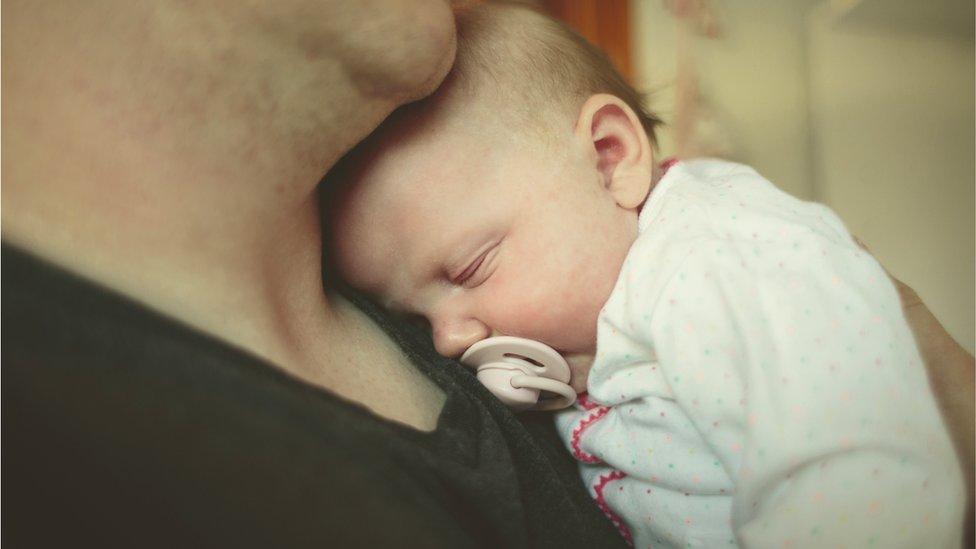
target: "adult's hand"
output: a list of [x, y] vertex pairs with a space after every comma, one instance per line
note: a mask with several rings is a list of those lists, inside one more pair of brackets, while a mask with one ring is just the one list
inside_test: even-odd
[[[974, 485], [974, 424], [976, 420], [976, 363], [973, 356], [954, 340], [913, 289], [889, 273], [889, 277], [894, 283], [899, 294], [906, 319], [913, 332], [918, 348], [927, 368], [929, 381], [954, 444], [967, 484], [966, 547], [973, 547]], [[856, 240], [864, 249], [870, 252], [863, 242]]]
[[955, 446], [967, 484], [967, 511], [965, 517], [965, 547], [974, 547], [974, 442], [974, 417], [976, 413], [976, 364], [973, 357], [954, 340], [922, 301], [914, 290], [896, 278], [891, 277], [899, 293], [906, 318], [914, 334], [916, 342], [927, 368], [930, 383]]

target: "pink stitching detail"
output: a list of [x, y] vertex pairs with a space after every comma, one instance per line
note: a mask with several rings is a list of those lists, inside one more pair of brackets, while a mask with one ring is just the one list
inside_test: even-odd
[[660, 163], [660, 167], [662, 171], [662, 175], [666, 173], [673, 166], [680, 160], [676, 157], [671, 157]]
[[596, 404], [589, 400], [588, 392], [584, 392], [577, 395], [577, 403], [581, 406], [586, 410], [590, 410], [599, 406], [600, 405]]
[[606, 485], [613, 481], [625, 478], [627, 476], [623, 471], [615, 470], [608, 474], [600, 476], [597, 483], [594, 487], [597, 505], [616, 527], [622, 536], [629, 545], [633, 546], [633, 541], [632, 534], [619, 516], [611, 510], [609, 506], [606, 502], [603, 493]]
[[587, 463], [600, 463], [602, 460], [591, 454], [582, 451], [580, 444], [580, 440], [582, 433], [594, 423], [606, 415], [610, 408], [605, 406], [601, 406], [581, 421], [573, 431], [571, 439], [571, 444], [573, 451], [573, 456], [580, 461]]

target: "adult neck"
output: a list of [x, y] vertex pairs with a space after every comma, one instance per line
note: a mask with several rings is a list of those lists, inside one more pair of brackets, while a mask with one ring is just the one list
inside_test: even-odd
[[[224, 173], [181, 156], [158, 152], [163, 146], [157, 139], [119, 141], [103, 127], [58, 125], [58, 132], [47, 132], [43, 123], [36, 131], [16, 121], [23, 113], [5, 107], [6, 122], [23, 130], [4, 135], [4, 151], [10, 160], [3, 165], [3, 239], [59, 266], [270, 361], [296, 371], [311, 365], [302, 354], [309, 332], [333, 323], [334, 305], [323, 291], [320, 264], [321, 247], [315, 185], [319, 173], [307, 172], [305, 184], [299, 184], [299, 173], [282, 181], [252, 166], [253, 172], [229, 167]], [[99, 151], [85, 150], [60, 140], [59, 132], [85, 134], [94, 142], [113, 144]], [[320, 328], [318, 338], [331, 332]]]

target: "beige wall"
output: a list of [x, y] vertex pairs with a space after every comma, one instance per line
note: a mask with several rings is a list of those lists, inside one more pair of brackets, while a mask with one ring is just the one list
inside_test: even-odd
[[869, 16], [835, 19], [820, 13], [811, 15], [808, 31], [810, 58], [812, 123], [817, 198], [836, 209], [852, 231], [865, 240], [893, 273], [912, 284], [957, 340], [973, 352], [974, 344], [974, 67], [972, 34], [967, 37], [933, 28], [914, 29], [877, 20]]
[[[802, 30], [804, 9], [796, 9], [809, 3], [771, 0], [735, 0], [715, 3], [725, 34], [720, 41], [701, 41], [695, 44], [703, 95], [712, 107], [723, 130], [707, 129], [711, 139], [725, 137], [733, 149], [735, 159], [755, 166], [767, 177], [792, 194], [805, 198], [812, 198], [808, 148], [809, 134], [806, 118], [806, 65]], [[670, 121], [672, 113], [674, 67], [675, 63], [673, 24], [658, 0], [633, 0], [634, 63], [639, 89], [652, 91], [650, 106]], [[662, 145], [665, 153], [672, 153], [670, 135], [665, 133]]]
[[[728, 145], [736, 159], [751, 164], [780, 187], [800, 197], [824, 202], [837, 211], [853, 232], [866, 241], [885, 266], [915, 288], [952, 333], [971, 352], [974, 347], [974, 67], [972, 25], [959, 25], [959, 0], [872, 0], [832, 4], [856, 7], [848, 11], [831, 10], [831, 3], [800, 0], [740, 0], [714, 3], [726, 31], [722, 41], [696, 44], [704, 98], [713, 108], [713, 122], [703, 130], [707, 138]], [[673, 111], [674, 40], [672, 24], [657, 0], [633, 0], [635, 65], [639, 87], [656, 91], [649, 104], [668, 119]], [[662, 139], [664, 154], [672, 152], [669, 134]]]

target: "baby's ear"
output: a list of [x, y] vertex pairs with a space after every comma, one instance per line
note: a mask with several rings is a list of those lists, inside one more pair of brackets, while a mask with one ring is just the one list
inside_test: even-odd
[[588, 99], [581, 108], [575, 131], [582, 144], [595, 153], [596, 167], [602, 178], [605, 187], [621, 207], [631, 209], [639, 207], [647, 196], [652, 179], [653, 153], [647, 135], [636, 114], [624, 101], [610, 94], [595, 94]]

